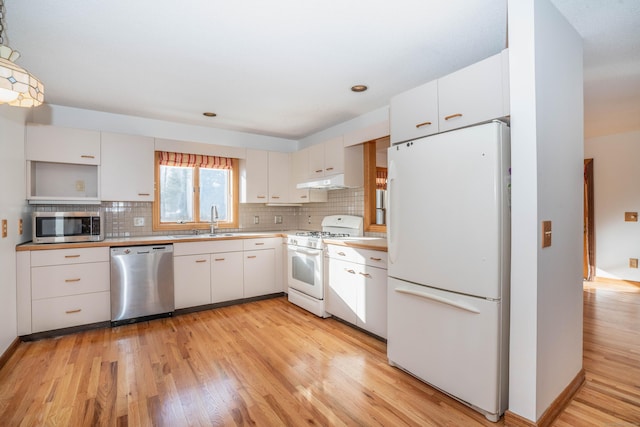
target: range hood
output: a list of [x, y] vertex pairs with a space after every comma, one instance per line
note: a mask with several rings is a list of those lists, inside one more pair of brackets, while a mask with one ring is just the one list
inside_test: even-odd
[[344, 174], [338, 174], [336, 175], [328, 176], [323, 178], [323, 179], [304, 182], [296, 185], [296, 189], [319, 189], [330, 190], [350, 188], [345, 183], [345, 178]]

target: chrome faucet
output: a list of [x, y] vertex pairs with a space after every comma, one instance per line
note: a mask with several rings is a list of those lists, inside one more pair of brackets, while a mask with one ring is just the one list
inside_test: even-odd
[[218, 214], [217, 205], [212, 205], [211, 208], [211, 217], [210, 234], [216, 234], [218, 226], [218, 222], [219, 218]]

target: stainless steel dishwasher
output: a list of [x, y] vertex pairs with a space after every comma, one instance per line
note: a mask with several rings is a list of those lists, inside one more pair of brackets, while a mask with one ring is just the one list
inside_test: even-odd
[[158, 245], [115, 247], [111, 248], [110, 284], [111, 288], [111, 321], [115, 324], [128, 323], [144, 317], [163, 315], [174, 311], [173, 245]]

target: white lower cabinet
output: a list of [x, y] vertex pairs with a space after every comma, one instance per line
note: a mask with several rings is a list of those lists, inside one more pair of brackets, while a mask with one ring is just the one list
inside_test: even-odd
[[175, 308], [178, 309], [208, 304], [211, 303], [211, 263], [209, 254], [198, 254], [196, 255], [174, 256], [174, 292]]
[[192, 307], [283, 292], [282, 273], [282, 237], [272, 238], [236, 239], [213, 241], [178, 243], [174, 244], [174, 280], [175, 302], [177, 309]]
[[18, 285], [18, 334], [24, 335], [63, 328], [101, 322], [110, 320], [109, 247], [99, 248], [65, 249], [23, 252], [17, 257], [18, 267], [17, 281]]
[[381, 337], [386, 338], [387, 334], [387, 283], [386, 252], [343, 247], [329, 244], [327, 250], [328, 255], [326, 309], [332, 315], [348, 322]]
[[263, 249], [265, 250], [244, 251], [244, 294], [245, 298], [253, 297], [262, 295], [266, 295], [279, 292], [276, 288], [275, 271], [276, 264], [275, 261], [275, 249]]
[[211, 302], [213, 303], [236, 300], [244, 297], [243, 252], [227, 252], [225, 253], [219, 253], [211, 255]]

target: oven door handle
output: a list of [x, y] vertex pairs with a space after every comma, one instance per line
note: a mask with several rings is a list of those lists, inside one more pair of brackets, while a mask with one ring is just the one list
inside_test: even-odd
[[296, 248], [294, 251], [301, 254], [311, 256], [318, 256], [322, 255], [322, 251], [313, 251]]

